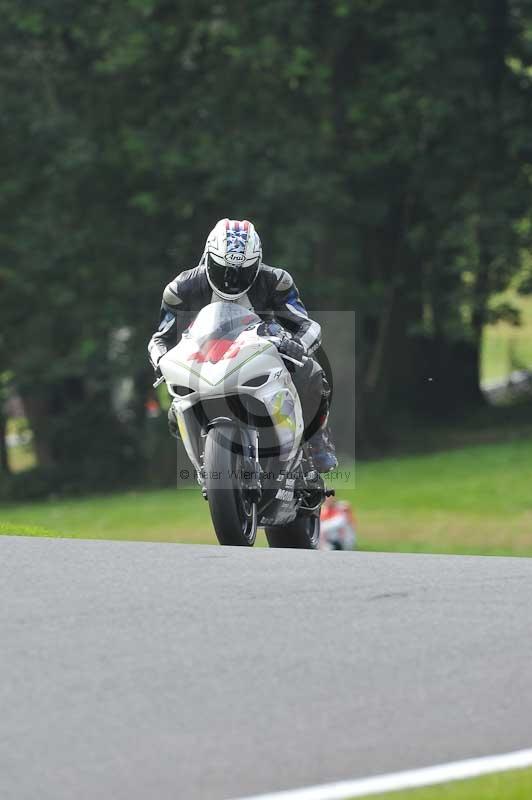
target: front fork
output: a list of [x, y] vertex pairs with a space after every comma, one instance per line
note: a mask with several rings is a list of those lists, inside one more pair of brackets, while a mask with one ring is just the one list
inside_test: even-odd
[[[247, 498], [250, 502], [259, 504], [262, 494], [261, 471], [259, 460], [259, 435], [257, 430], [240, 424], [238, 427], [240, 434], [242, 457], [240, 471], [240, 475], [235, 475], [235, 480], [240, 478]], [[218, 423], [226, 423], [232, 421], [225, 418], [220, 418], [211, 421], [202, 432], [202, 436], [206, 436], [209, 430]], [[207, 497], [204, 480], [200, 481], [202, 488], [202, 492], [205, 500]], [[201, 470], [199, 475], [203, 478], [203, 470]]]
[[261, 474], [261, 469], [259, 461], [259, 435], [257, 430], [253, 428], [242, 427], [240, 430], [243, 454], [242, 465], [243, 481], [247, 496], [251, 502], [259, 503], [262, 495]]

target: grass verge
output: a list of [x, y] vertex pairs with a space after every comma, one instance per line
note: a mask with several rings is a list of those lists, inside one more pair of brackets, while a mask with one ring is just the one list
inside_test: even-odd
[[[507, 442], [471, 446], [444, 452], [361, 463], [356, 466], [354, 480], [336, 482], [339, 496], [352, 502], [358, 516], [359, 545], [362, 549], [404, 552], [447, 553], [532, 556], [532, 439], [518, 439]], [[5, 505], [0, 508], [0, 533], [29, 531], [28, 535], [48, 535], [103, 539], [136, 539], [150, 541], [215, 543], [208, 507], [197, 489], [129, 492], [101, 497], [57, 500], [19, 505]]]
[[[500, 443], [476, 445], [444, 452], [361, 463], [356, 466], [354, 480], [336, 482], [339, 496], [351, 501], [357, 512], [360, 548], [370, 550], [532, 556], [532, 438]], [[58, 500], [20, 505], [5, 505], [0, 508], [0, 533], [23, 533], [29, 527], [30, 535], [63, 535], [84, 538], [120, 539], [201, 543], [215, 543], [208, 508], [199, 491], [191, 489], [129, 492], [109, 496]]]
[[381, 550], [503, 555], [532, 555], [532, 438], [492, 444], [484, 444], [433, 454], [390, 459], [357, 465], [355, 487], [342, 493], [357, 508], [360, 524], [360, 543], [364, 548]]
[[169, 489], [167, 490], [130, 492], [88, 498], [52, 500], [43, 502], [4, 506], [0, 511], [0, 533], [7, 527], [15, 530], [24, 526], [44, 526], [56, 532], [55, 535], [75, 536], [81, 538], [159, 541], [180, 541], [196, 543], [216, 542], [211, 526], [207, 505], [198, 492], [186, 489], [179, 492]]
[[67, 535], [46, 528], [30, 525], [23, 525], [6, 522], [0, 522], [0, 535], [38, 536], [47, 537], [63, 537]]
[[393, 792], [382, 795], [373, 795], [371, 800], [529, 800], [532, 796], [532, 770], [526, 769], [512, 772], [498, 773], [480, 778], [455, 782], [432, 787], [405, 791]]

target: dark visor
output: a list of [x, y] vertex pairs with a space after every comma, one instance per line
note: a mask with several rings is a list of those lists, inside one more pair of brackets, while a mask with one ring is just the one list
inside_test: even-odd
[[252, 284], [256, 276], [259, 262], [258, 259], [254, 264], [245, 267], [239, 266], [221, 265], [216, 263], [209, 254], [207, 261], [207, 269], [212, 285], [222, 293], [232, 295], [236, 295], [248, 290]]

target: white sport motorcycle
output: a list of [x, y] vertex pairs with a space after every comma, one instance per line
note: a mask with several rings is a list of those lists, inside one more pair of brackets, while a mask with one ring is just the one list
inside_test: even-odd
[[159, 363], [162, 377], [172, 397], [180, 435], [204, 496], [208, 500], [215, 531], [221, 545], [254, 545], [258, 525], [263, 526], [270, 546], [316, 549], [319, 543], [321, 505], [328, 493], [303, 439], [304, 426], [300, 400], [284, 360], [292, 360], [278, 352], [279, 337], [271, 336], [272, 327], [247, 308], [236, 303], [219, 301], [204, 307], [184, 333], [180, 342], [163, 356]]

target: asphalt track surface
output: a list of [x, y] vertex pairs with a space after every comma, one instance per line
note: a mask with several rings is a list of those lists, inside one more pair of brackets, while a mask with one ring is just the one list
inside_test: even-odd
[[515, 559], [233, 549], [216, 547], [0, 537], [0, 797], [4, 800], [135, 800], [139, 798], [216, 800], [419, 767], [532, 746], [532, 560]]

